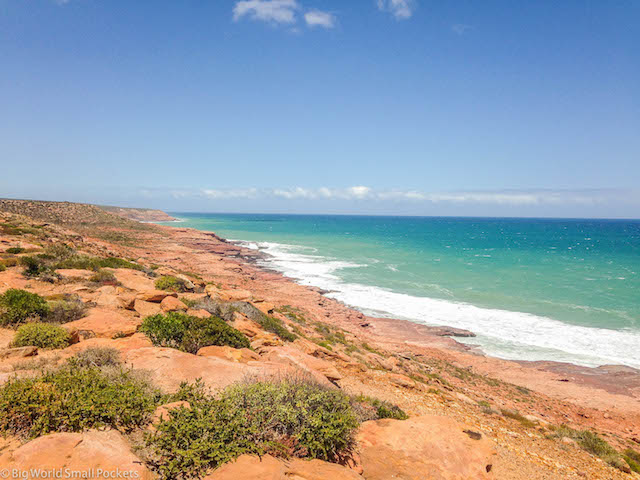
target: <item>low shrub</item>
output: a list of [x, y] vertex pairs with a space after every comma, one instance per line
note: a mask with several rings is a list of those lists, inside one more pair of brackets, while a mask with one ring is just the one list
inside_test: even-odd
[[585, 430], [576, 430], [562, 424], [561, 426], [556, 428], [552, 436], [556, 438], [568, 437], [576, 441], [581, 448], [598, 457], [610, 465], [621, 470], [625, 470], [629, 468], [622, 459], [621, 455], [607, 442], [597, 434], [591, 431]]
[[117, 279], [113, 273], [107, 270], [100, 269], [88, 279], [90, 280], [88, 281], [102, 285], [120, 285]]
[[535, 423], [522, 415], [518, 412], [514, 410], [505, 409], [501, 409], [500, 412], [503, 416], [516, 420], [524, 426], [530, 428], [535, 426]]
[[358, 422], [348, 397], [338, 390], [327, 389], [313, 383], [292, 379], [278, 381], [247, 383], [229, 387], [221, 393], [219, 398], [209, 397], [191, 404], [191, 408], [179, 408], [171, 411], [169, 419], [160, 423], [154, 433], [148, 436], [147, 445], [154, 456], [152, 464], [162, 479], [188, 479], [201, 477], [207, 470], [214, 468], [243, 454], [270, 455], [289, 457], [314, 458], [329, 461], [341, 461], [350, 455]]
[[400, 420], [405, 420], [409, 418], [407, 414], [399, 407], [389, 402], [366, 396], [361, 395], [352, 398], [352, 402], [354, 409], [357, 413], [360, 422], [389, 418]]
[[28, 277], [38, 277], [42, 275], [47, 274], [52, 272], [51, 268], [45, 260], [39, 256], [26, 256], [20, 258], [20, 262], [24, 267], [23, 274]]
[[6, 266], [2, 263], [0, 263], [0, 272], [4, 272], [6, 270]]
[[32, 438], [52, 432], [76, 432], [91, 428], [109, 427], [125, 431], [129, 431], [147, 423], [156, 405], [157, 393], [144, 381], [129, 371], [118, 369], [107, 371], [96, 368], [79, 368], [71, 364], [58, 370], [46, 372], [37, 377], [11, 379], [0, 388], [0, 432], [13, 434], [25, 438]]
[[162, 276], [155, 281], [155, 285], [156, 289], [170, 291], [180, 293], [187, 291], [186, 283], [183, 279], [173, 276]]
[[46, 317], [46, 322], [57, 323], [66, 323], [77, 320], [84, 317], [87, 311], [87, 305], [76, 295], [70, 295], [65, 298], [50, 300], [48, 303], [50, 310]]
[[639, 453], [632, 449], [628, 448], [623, 453], [623, 457], [633, 472], [640, 473], [640, 453]]
[[114, 348], [106, 347], [90, 347], [74, 355], [72, 363], [75, 365], [82, 367], [95, 367], [116, 366], [121, 364], [120, 352]]
[[10, 247], [12, 248], [8, 248], [5, 252], [11, 254], [19, 254], [24, 252], [25, 250], [24, 248], [20, 247]]
[[44, 298], [36, 294], [19, 289], [10, 289], [0, 296], [0, 326], [15, 326], [20, 324], [29, 319], [39, 319], [44, 318], [50, 313], [50, 309]]
[[17, 330], [12, 345], [16, 347], [31, 346], [46, 349], [51, 349], [64, 348], [70, 345], [71, 336], [67, 330], [59, 326], [47, 323], [37, 322], [23, 324]]
[[267, 315], [264, 315], [256, 321], [258, 322], [264, 330], [271, 332], [275, 334], [283, 340], [291, 342], [297, 339], [297, 335], [287, 329], [284, 324], [281, 320]]
[[14, 257], [8, 257], [10, 258], [5, 258], [1, 260], [0, 261], [0, 265], [2, 265], [5, 267], [13, 267], [19, 264], [18, 258]]
[[218, 317], [200, 318], [177, 312], [172, 312], [165, 314], [159, 314], [145, 318], [139, 330], [145, 333], [154, 345], [176, 348], [186, 352], [195, 354], [202, 347], [214, 345], [222, 346], [226, 345], [236, 348], [248, 348], [250, 344], [248, 338], [242, 333], [227, 324]]

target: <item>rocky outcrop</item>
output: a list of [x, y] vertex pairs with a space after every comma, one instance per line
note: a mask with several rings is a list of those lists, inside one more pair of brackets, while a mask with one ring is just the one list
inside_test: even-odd
[[227, 463], [204, 478], [204, 480], [364, 480], [361, 476], [354, 471], [340, 465], [328, 463], [318, 460], [305, 460], [295, 459], [285, 462], [268, 455], [262, 457], [243, 455], [233, 462]]
[[495, 458], [495, 450], [492, 442], [483, 434], [448, 417], [434, 416], [421, 416], [402, 421], [388, 419], [365, 422], [358, 431], [357, 440], [363, 475], [367, 480], [386, 480], [390, 479], [405, 480], [486, 480], [491, 478], [491, 472]]
[[238, 349], [227, 346], [208, 346], [200, 349], [197, 353], [198, 356], [211, 357], [215, 357], [238, 363], [245, 363], [252, 361], [260, 360], [260, 356], [253, 351], [247, 348]]
[[160, 307], [163, 312], [172, 312], [179, 311], [184, 312], [188, 310], [188, 306], [176, 298], [171, 296], [166, 296], [160, 303]]
[[101, 307], [98, 307], [90, 310], [87, 316], [78, 320], [61, 325], [70, 332], [79, 331], [87, 331], [92, 332], [95, 337], [111, 338], [117, 335], [128, 336], [134, 334], [141, 323], [141, 319], [133, 317], [131, 313], [120, 310], [121, 313]]
[[[35, 439], [16, 448], [4, 450], [0, 456], [0, 471], [17, 471], [24, 475], [16, 478], [135, 478], [150, 480], [155, 477], [131, 451], [130, 447], [122, 435], [113, 429], [108, 431], [90, 431], [83, 433], [58, 433], [46, 435]], [[65, 477], [65, 472], [77, 472], [75, 477]], [[55, 477], [57, 471], [61, 471], [63, 476]], [[47, 477], [46, 472], [55, 472]]]

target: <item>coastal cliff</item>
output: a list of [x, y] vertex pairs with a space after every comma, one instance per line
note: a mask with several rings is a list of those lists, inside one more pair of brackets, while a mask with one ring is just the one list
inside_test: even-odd
[[[406, 321], [368, 317], [311, 289], [255, 265], [256, 252], [224, 241], [211, 232], [138, 223], [172, 219], [161, 211], [138, 209], [105, 208], [69, 203], [0, 200], [0, 414], [0, 427], [7, 436], [0, 443], [0, 468], [118, 469], [134, 472], [137, 478], [206, 478], [210, 480], [263, 478], [338, 479], [603, 479], [630, 478], [640, 443], [640, 378], [635, 370], [620, 367], [582, 368], [564, 364], [511, 362], [483, 356], [456, 342], [455, 336], [473, 333], [454, 329], [431, 328]], [[53, 409], [58, 391], [82, 404]], [[92, 395], [77, 395], [70, 385], [90, 381]], [[269, 412], [278, 422], [253, 423], [274, 404], [283, 407]], [[46, 390], [46, 401], [34, 412], [38, 399], [29, 395]], [[230, 429], [211, 429], [214, 420]], [[109, 391], [115, 377], [121, 390]], [[44, 415], [46, 426], [35, 418]], [[297, 406], [289, 411], [291, 397]]]

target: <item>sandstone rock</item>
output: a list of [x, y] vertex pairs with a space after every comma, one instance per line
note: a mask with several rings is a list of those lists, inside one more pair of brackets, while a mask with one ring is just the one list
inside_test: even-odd
[[168, 296], [163, 299], [160, 304], [161, 309], [165, 312], [180, 311], [187, 311], [188, 307], [182, 302], [176, 298], [171, 296]]
[[56, 271], [61, 277], [65, 279], [73, 278], [77, 278], [88, 279], [96, 273], [94, 271], [82, 269], [57, 269]]
[[253, 302], [253, 305], [266, 315], [268, 315], [272, 314], [275, 308], [275, 305], [271, 303], [263, 301], [259, 302]]
[[260, 360], [260, 356], [248, 348], [244, 348], [238, 349], [227, 346], [208, 346], [200, 349], [197, 353], [198, 356], [211, 357], [216, 357], [231, 361], [233, 362], [246, 363], [252, 360]]
[[135, 310], [135, 304], [136, 296], [133, 294], [120, 294], [118, 297], [118, 302], [120, 307], [131, 311]]
[[[107, 431], [90, 431], [83, 433], [58, 433], [42, 436], [20, 446], [14, 450], [4, 451], [0, 457], [0, 469], [17, 469], [29, 475], [19, 478], [39, 478], [30, 475], [30, 471], [54, 470], [85, 472], [85, 475], [100, 470], [111, 478], [124, 478], [115, 476], [119, 472], [130, 472], [126, 478], [137, 478], [145, 480], [150, 480], [155, 477], [132, 452], [129, 446], [121, 434], [114, 430]], [[79, 476], [76, 478], [91, 478]]]
[[387, 419], [367, 422], [363, 423], [357, 435], [357, 440], [364, 477], [368, 480], [385, 480], [393, 478], [399, 480], [489, 480], [496, 452], [492, 442], [479, 432], [448, 417], [432, 416], [422, 416], [402, 421]]
[[331, 382], [335, 382], [344, 378], [330, 362], [309, 355], [293, 347], [287, 346], [277, 348], [267, 348], [263, 358], [267, 361], [288, 363], [309, 374], [317, 380], [324, 384], [328, 380]]
[[204, 478], [204, 480], [363, 480], [363, 478], [354, 471], [339, 465], [316, 460], [308, 460], [294, 459], [289, 462], [284, 462], [268, 455], [262, 457], [243, 455], [237, 459], [222, 466]]
[[416, 382], [407, 376], [402, 374], [390, 374], [388, 378], [394, 384], [401, 387], [405, 388], [412, 389], [417, 387]]
[[34, 346], [27, 346], [25, 347], [21, 347], [11, 348], [0, 350], [0, 360], [15, 358], [24, 358], [34, 356], [38, 354], [38, 348]]
[[269, 333], [263, 332], [254, 337], [253, 338], [250, 344], [253, 349], [259, 352], [263, 352], [266, 346], [267, 347], [282, 346], [284, 343], [277, 335]]
[[168, 392], [177, 391], [182, 381], [193, 382], [200, 377], [207, 387], [214, 389], [220, 389], [247, 378], [268, 379], [280, 375], [284, 370], [281, 365], [265, 362], [259, 362], [251, 361], [246, 364], [227, 360], [216, 357], [207, 357], [194, 355], [170, 348], [153, 347], [131, 350], [123, 353], [123, 360], [130, 364], [133, 368], [147, 370], [149, 374], [149, 380], [162, 389]]
[[234, 312], [233, 317], [232, 326], [250, 338], [256, 337], [261, 334], [262, 334], [262, 330], [258, 324], [251, 320], [250, 320], [244, 315], [238, 312]]
[[143, 317], [154, 315], [161, 313], [161, 308], [159, 303], [153, 303], [145, 301], [140, 299], [136, 299], [134, 303], [134, 310], [138, 313]]
[[169, 292], [160, 290], [153, 290], [139, 293], [136, 298], [143, 301], [155, 303], [159, 303], [163, 301], [166, 297], [177, 297], [177, 293], [173, 292]]
[[188, 309], [186, 314], [200, 318], [208, 318], [212, 315], [207, 310], [201, 309], [193, 310], [195, 309]]
[[138, 318], [133, 318], [132, 314], [124, 315], [125, 312], [112, 310], [101, 307], [97, 307], [90, 310], [87, 316], [78, 320], [64, 324], [61, 326], [71, 332], [80, 331], [90, 331], [98, 337], [111, 338], [116, 334], [133, 335], [142, 321]]
[[236, 301], [247, 301], [252, 298], [252, 294], [250, 291], [242, 289], [235, 289], [227, 290], [219, 288], [214, 285], [210, 284], [205, 287], [205, 293], [214, 300], [235, 302]]
[[130, 269], [114, 269], [113, 272], [119, 282], [127, 288], [137, 291], [149, 291], [155, 289], [154, 280], [150, 279], [143, 273], [139, 271]]

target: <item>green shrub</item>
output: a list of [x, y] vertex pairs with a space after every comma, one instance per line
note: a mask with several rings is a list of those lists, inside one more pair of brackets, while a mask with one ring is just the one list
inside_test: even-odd
[[623, 457], [633, 472], [640, 473], [640, 453], [639, 453], [632, 449], [628, 448], [623, 453]]
[[284, 324], [281, 320], [270, 316], [264, 315], [256, 321], [259, 323], [264, 330], [271, 332], [275, 334], [282, 339], [291, 342], [297, 339], [297, 335], [287, 329]]
[[28, 277], [38, 277], [44, 274], [50, 273], [52, 271], [50, 267], [42, 257], [38, 256], [26, 256], [20, 258], [20, 262], [25, 268], [23, 274]]
[[13, 254], [19, 254], [24, 252], [25, 250], [24, 248], [20, 247], [11, 247], [6, 250], [6, 253]]
[[11, 257], [0, 260], [0, 264], [7, 268], [9, 267], [13, 267], [19, 264], [18, 260], [19, 259], [14, 257]]
[[46, 372], [35, 378], [12, 378], [0, 388], [0, 432], [13, 434], [25, 438], [32, 438], [52, 432], [76, 432], [91, 428], [110, 427], [125, 431], [129, 431], [147, 423], [155, 407], [157, 395], [148, 384], [128, 371], [117, 369], [106, 371], [96, 368], [80, 368], [71, 364], [58, 370]]
[[108, 347], [90, 347], [76, 354], [73, 358], [73, 364], [82, 367], [95, 367], [116, 366], [121, 364], [120, 352], [114, 348]]
[[167, 314], [160, 314], [147, 317], [139, 329], [147, 335], [154, 345], [176, 348], [189, 353], [196, 353], [201, 348], [206, 346], [217, 345], [221, 346], [226, 345], [236, 348], [248, 348], [251, 344], [246, 336], [217, 317], [200, 318], [177, 312], [171, 312]]
[[513, 419], [517, 421], [526, 427], [534, 427], [535, 423], [522, 415], [518, 412], [514, 410], [504, 409], [499, 410], [503, 416]]
[[0, 272], [4, 272], [6, 270], [6, 266], [2, 263], [0, 263]]
[[99, 270], [89, 278], [89, 282], [97, 283], [103, 285], [120, 285], [117, 279], [113, 273], [109, 271], [100, 269], [102, 270]]
[[576, 430], [562, 424], [561, 426], [556, 428], [552, 436], [558, 438], [567, 437], [576, 441], [578, 445], [588, 452], [600, 458], [610, 465], [621, 470], [629, 469], [622, 460], [620, 454], [607, 442], [596, 433], [586, 430]]
[[68, 331], [59, 326], [47, 323], [37, 322], [22, 324], [17, 330], [12, 345], [16, 347], [33, 346], [45, 349], [54, 349], [67, 347], [70, 343], [71, 337]]
[[186, 282], [182, 279], [177, 277], [171, 276], [163, 276], [155, 281], [155, 285], [156, 289], [169, 291], [181, 293], [187, 290], [186, 286]]
[[36, 294], [18, 289], [10, 289], [0, 296], [0, 326], [15, 326], [31, 318], [44, 318], [49, 314], [50, 310], [48, 305], [44, 298]]
[[409, 418], [407, 414], [398, 406], [378, 399], [361, 395], [352, 398], [352, 402], [354, 409], [357, 413], [360, 422], [389, 418], [400, 420], [405, 420]]
[[70, 295], [64, 298], [49, 301], [48, 303], [50, 310], [46, 317], [46, 322], [57, 323], [66, 323], [77, 320], [84, 317], [87, 311], [87, 305], [76, 295]]
[[324, 388], [316, 384], [293, 380], [239, 384], [226, 389], [217, 399], [209, 398], [192, 404], [190, 408], [179, 408], [171, 411], [169, 420], [159, 423], [156, 431], [147, 438], [147, 445], [155, 456], [154, 466], [162, 479], [188, 479], [201, 477], [207, 470], [214, 468], [243, 454], [271, 454], [276, 456], [317, 458], [328, 461], [339, 461], [350, 455], [355, 430], [359, 424], [348, 397], [338, 390]]

